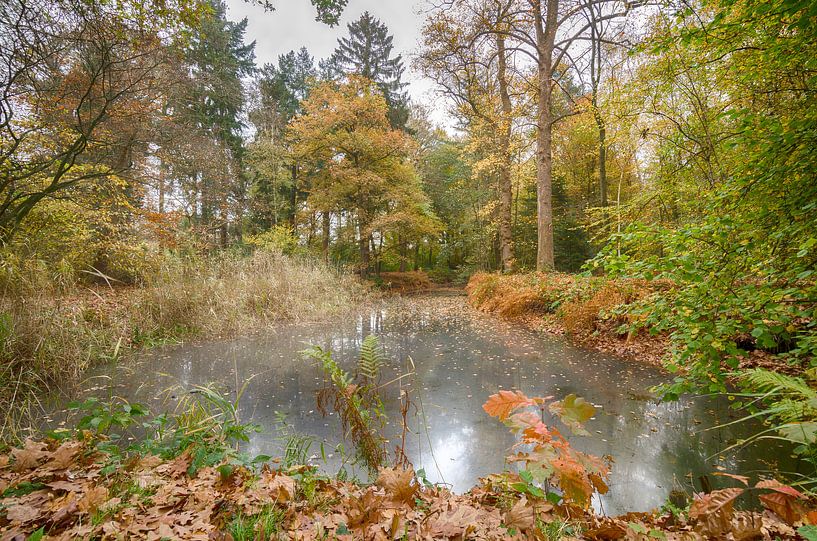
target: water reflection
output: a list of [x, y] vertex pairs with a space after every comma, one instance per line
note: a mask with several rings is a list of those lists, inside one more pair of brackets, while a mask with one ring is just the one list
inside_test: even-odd
[[[385, 403], [391, 419], [398, 420], [400, 387], [409, 389], [414, 400], [406, 452], [416, 468], [424, 468], [430, 481], [449, 483], [457, 492], [469, 489], [480, 476], [503, 470], [505, 454], [515, 441], [502, 424], [484, 414], [480, 407], [488, 395], [503, 389], [519, 389], [530, 396], [578, 394], [602, 408], [587, 427], [594, 437], [571, 441], [580, 449], [598, 455], [610, 455], [614, 461], [610, 493], [595, 503], [609, 513], [650, 509], [662, 503], [673, 486], [689, 486], [690, 479], [719, 470], [748, 473], [769, 468], [755, 449], [709, 458], [740, 436], [739, 427], [705, 431], [701, 430], [733, 419], [724, 400], [691, 399], [665, 404], [646, 399], [645, 390], [667, 378], [659, 371], [574, 347], [560, 339], [546, 337], [464, 311], [462, 299], [443, 298], [427, 301], [426, 306], [407, 317], [391, 308], [378, 310], [332, 325], [284, 325], [264, 335], [230, 341], [170, 347], [143, 355], [134, 363], [106, 370], [116, 389], [105, 389], [135, 401], [152, 402], [154, 411], [162, 407], [163, 391], [178, 383], [181, 387], [216, 382], [230, 393], [253, 377], [241, 401], [241, 416], [263, 426], [265, 431], [254, 436], [247, 450], [251, 453], [275, 455], [282, 450], [275, 429], [279, 411], [295, 429], [323, 441], [328, 454], [324, 467], [330, 471], [340, 466], [342, 457], [332, 451], [338, 442], [339, 422], [336, 416], [323, 417], [316, 412], [314, 392], [323, 385], [321, 373], [298, 354], [310, 343], [330, 348], [343, 366], [352, 367], [362, 339], [371, 332], [379, 335], [390, 360], [383, 377], [385, 382], [415, 367], [416, 375], [386, 389]], [[399, 440], [399, 426], [388, 427], [393, 444]], [[765, 459], [776, 453], [765, 450]]]

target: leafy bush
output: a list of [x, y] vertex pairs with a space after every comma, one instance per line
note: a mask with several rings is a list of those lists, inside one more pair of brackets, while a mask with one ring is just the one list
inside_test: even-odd
[[301, 246], [298, 236], [294, 234], [291, 228], [281, 225], [276, 225], [265, 231], [256, 235], [246, 236], [245, 241], [248, 245], [272, 252], [278, 252], [287, 255], [291, 255], [300, 254], [305, 252], [305, 247]]

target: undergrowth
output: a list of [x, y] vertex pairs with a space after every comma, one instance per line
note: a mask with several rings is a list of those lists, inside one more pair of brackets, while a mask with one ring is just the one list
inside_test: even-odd
[[643, 280], [611, 280], [597, 277], [560, 273], [541, 273], [506, 275], [480, 273], [473, 275], [466, 288], [470, 301], [476, 308], [510, 319], [532, 316], [548, 316], [554, 319], [569, 333], [579, 336], [602, 331], [622, 335], [637, 332], [639, 317], [622, 308], [648, 298], [657, 290], [664, 288], [666, 284], [649, 283]]

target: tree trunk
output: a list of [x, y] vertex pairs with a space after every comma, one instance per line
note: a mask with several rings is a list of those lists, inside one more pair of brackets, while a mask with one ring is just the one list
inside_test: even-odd
[[[376, 256], [375, 267], [376, 276], [380, 277], [381, 269], [381, 257], [383, 246], [384, 238], [381, 230], [379, 237], [378, 246], [375, 255]], [[374, 244], [373, 239], [371, 239], [372, 246]]]
[[367, 278], [370, 264], [370, 253], [369, 236], [364, 233], [366, 229], [362, 223], [359, 226], [360, 241], [359, 239], [360, 257], [360, 274], [361, 278]]
[[324, 262], [329, 263], [330, 230], [330, 213], [327, 211], [322, 213], [322, 251]]
[[500, 149], [501, 157], [499, 190], [500, 194], [499, 219], [499, 231], [502, 268], [504, 272], [512, 272], [514, 265], [514, 250], [512, 234], [512, 196], [511, 159], [510, 146], [511, 134], [512, 104], [509, 96], [506, 69], [505, 37], [501, 34], [497, 34], [498, 70], [498, 79], [502, 110], [500, 132]]
[[298, 168], [297, 164], [292, 164], [291, 169], [292, 191], [290, 201], [291, 205], [290, 220], [290, 225], [294, 233], [297, 223], [297, 184]]
[[608, 184], [606, 166], [606, 130], [604, 122], [599, 113], [597, 111], [597, 120], [599, 144], [599, 179], [601, 203], [602, 207], [608, 207]]
[[599, 28], [595, 9], [591, 7], [591, 60], [590, 64], [591, 74], [591, 102], [594, 119], [597, 127], [599, 159], [599, 180], [600, 200], [602, 208], [608, 206], [608, 186], [606, 166], [606, 126], [598, 105], [598, 91], [601, 77], [602, 61], [602, 35], [603, 27]]
[[228, 221], [226, 213], [222, 208], [220, 215], [219, 236], [219, 243], [221, 248], [223, 249], [227, 248], [228, 242]]
[[[538, 80], [537, 145], [536, 155], [537, 169], [537, 256], [536, 267], [537, 271], [547, 271], [554, 269], [552, 186], [552, 129], [553, 121], [551, 108], [552, 94], [552, 60], [558, 17], [558, 0], [532, 0], [538, 56], [537, 76]], [[547, 13], [543, 16], [541, 3], [547, 1]]]
[[407, 267], [407, 248], [406, 243], [403, 242], [400, 235], [398, 235], [398, 242], [400, 259], [399, 270], [401, 272], [405, 272]]

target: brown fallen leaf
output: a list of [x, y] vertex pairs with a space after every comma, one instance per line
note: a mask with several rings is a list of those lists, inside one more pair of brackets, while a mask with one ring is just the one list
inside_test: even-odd
[[689, 517], [697, 523], [696, 527], [702, 534], [717, 537], [722, 535], [730, 530], [733, 512], [734, 500], [744, 492], [744, 488], [729, 488], [719, 490], [697, 497], [690, 506]]
[[505, 514], [504, 521], [507, 527], [523, 531], [533, 528], [535, 521], [535, 514], [533, 506], [529, 505], [524, 495], [520, 500], [516, 502], [509, 511]]
[[626, 522], [616, 519], [607, 519], [584, 532], [584, 534], [588, 539], [602, 541], [612, 541], [622, 539], [628, 534], [628, 528]]
[[51, 454], [50, 460], [46, 463], [45, 468], [52, 470], [59, 470], [66, 469], [70, 467], [81, 450], [83, 446], [81, 442], [75, 441], [65, 441]]
[[155, 468], [155, 472], [161, 474], [166, 474], [173, 478], [177, 478], [186, 474], [193, 460], [192, 453], [192, 448], [189, 448], [170, 462], [164, 463]]
[[409, 504], [410, 506], [414, 506], [414, 497], [419, 490], [419, 486], [415, 481], [414, 471], [392, 468], [381, 468], [375, 484], [384, 489], [388, 497], [395, 501]]
[[57, 480], [45, 484], [50, 488], [56, 491], [77, 492], [83, 492], [85, 487], [77, 481]]
[[21, 524], [20, 525], [35, 521], [39, 518], [41, 513], [40, 509], [29, 505], [11, 505], [6, 510], [6, 518], [13, 523]]
[[59, 525], [72, 519], [78, 512], [78, 505], [77, 494], [68, 492], [69, 493], [54, 500], [50, 505], [50, 508], [54, 511], [49, 520], [55, 525]]
[[88, 514], [92, 514], [106, 502], [108, 498], [108, 489], [104, 486], [96, 486], [98, 487], [90, 488], [80, 499], [77, 504], [80, 512]]
[[296, 490], [296, 484], [293, 478], [280, 473], [276, 475], [269, 481], [268, 488], [273, 498], [279, 501], [284, 502], [292, 500], [295, 496]]
[[13, 471], [18, 473], [36, 468], [41, 460], [49, 454], [46, 450], [46, 445], [41, 442], [36, 442], [30, 439], [26, 439], [25, 446], [21, 449], [13, 449], [11, 453], [15, 461], [12, 467]]
[[479, 511], [470, 505], [454, 503], [449, 509], [432, 518], [429, 522], [429, 534], [434, 538], [445, 538], [460, 537], [465, 538], [471, 529], [473, 529], [479, 518]]

